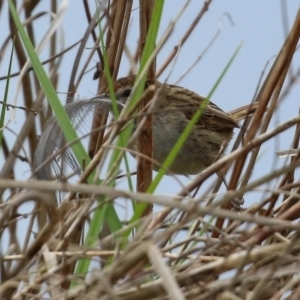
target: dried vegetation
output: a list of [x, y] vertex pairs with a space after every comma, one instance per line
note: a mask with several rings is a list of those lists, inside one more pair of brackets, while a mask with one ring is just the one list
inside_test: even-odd
[[[288, 160], [285, 166], [275, 169], [269, 175], [249, 181], [262, 144], [282, 134], [289, 128], [294, 129], [293, 149], [299, 149], [299, 115], [273, 128], [269, 126], [276, 107], [280, 109], [280, 97], [284, 80], [292, 87], [298, 75], [287, 77], [300, 34], [300, 13], [298, 12], [287, 38], [271, 69], [261, 85], [254, 101], [258, 103], [257, 111], [243, 123], [243, 129], [236, 138], [234, 150], [226, 156], [194, 178], [176, 195], [163, 195], [145, 192], [153, 179], [149, 160], [140, 160], [137, 173], [137, 192], [131, 191], [114, 186], [115, 178], [104, 178], [101, 184], [85, 184], [85, 179], [81, 178], [78, 183], [17, 180], [15, 164], [20, 160], [30, 165], [37, 143], [38, 128], [43, 126], [50, 114], [45, 110], [41, 111], [44, 95], [32, 71], [25, 67], [27, 56], [10, 15], [6, 39], [1, 46], [1, 53], [7, 53], [11, 39], [15, 36], [15, 59], [24, 72], [12, 75], [19, 77], [27, 117], [12, 146], [8, 142], [9, 131], [4, 131], [1, 152], [5, 160], [0, 169], [1, 211], [0, 223], [1, 233], [1, 277], [0, 294], [2, 299], [111, 299], [117, 300], [160, 299], [232, 299], [300, 299], [299, 255], [300, 251], [299, 224], [300, 209], [299, 194], [299, 181], [294, 179], [294, 170], [300, 166], [298, 150]], [[138, 8], [140, 16], [140, 41], [137, 49], [129, 48], [126, 41], [134, 1], [99, 1], [99, 11], [92, 12], [88, 1], [82, 0], [85, 10], [81, 17], [85, 20], [86, 32], [76, 45], [72, 71], [69, 78], [68, 101], [72, 101], [75, 91], [92, 59], [96, 54], [99, 61], [96, 76], [101, 84], [99, 90], [105, 89], [108, 81], [103, 68], [105, 64], [100, 44], [99, 18], [104, 35], [108, 66], [113, 79], [117, 78], [123, 53], [131, 53], [132, 66], [137, 62], [145, 45], [154, 1], [150, 0], [140, 0]], [[90, 228], [94, 212], [103, 207], [103, 198], [108, 203], [135, 201], [144, 205], [139, 218], [129, 223], [123, 222], [121, 228], [111, 223], [104, 223], [99, 237], [96, 229], [97, 242], [89, 243], [86, 238]], [[150, 66], [149, 76], [158, 75], [175, 59], [177, 51], [184, 43], [188, 43], [190, 35], [208, 11], [211, 1], [204, 1], [193, 19], [186, 23], [186, 31], [179, 44], [172, 48], [168, 57], [162, 65], [156, 66], [155, 59]], [[56, 32], [48, 42], [51, 58], [45, 62], [49, 68], [49, 77], [56, 88], [59, 81], [61, 55], [70, 55], [67, 48], [60, 52], [56, 46], [58, 40]], [[25, 27], [32, 42], [36, 41], [34, 19], [42, 17], [44, 12], [39, 11], [39, 1], [15, 1], [22, 9], [26, 17]], [[247, 199], [244, 195], [275, 179], [278, 179], [259, 204], [248, 206], [246, 201], [242, 210], [232, 206], [232, 199]], [[221, 185], [220, 181], [215, 182], [214, 187], [208, 191], [201, 189], [201, 185], [224, 166], [232, 170], [227, 176], [229, 191], [214, 199]], [[95, 131], [89, 146], [89, 154], [101, 161], [101, 143], [109, 137]], [[140, 140], [140, 148], [146, 156], [151, 146], [151, 117], [147, 116], [144, 134], [150, 138]], [[107, 117], [98, 112], [93, 124], [95, 129], [106, 123]], [[82, 70], [77, 69], [84, 51], [90, 51], [89, 60], [84, 62]], [[34, 204], [29, 214], [22, 213], [22, 207], [29, 202]], [[87, 50], [87, 41], [92, 37], [96, 47]], [[52, 1], [52, 12], [57, 13], [62, 8]], [[87, 266], [87, 274], [81, 273], [89, 260], [93, 263]], [[0, 1], [0, 9], [10, 9]], [[24, 146], [26, 157], [21, 154]], [[200, 192], [194, 196], [195, 191], [200, 188]], [[158, 208], [152, 212], [152, 205]]]

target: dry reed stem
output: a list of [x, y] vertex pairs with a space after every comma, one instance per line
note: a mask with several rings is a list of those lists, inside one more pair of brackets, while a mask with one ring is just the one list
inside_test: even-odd
[[[145, 159], [142, 157], [139, 158], [137, 166], [137, 191], [146, 192], [152, 181], [152, 164], [151, 160], [152, 156], [153, 141], [152, 128], [152, 116], [151, 114], [146, 117], [143, 126], [139, 132], [137, 146], [140, 153], [150, 158], [151, 159]], [[141, 59], [150, 25], [153, 10], [154, 2], [153, 0], [139, 0], [140, 8], [140, 30], [139, 47], [140, 59]], [[148, 78], [152, 78], [155, 79], [156, 67], [156, 59], [155, 57], [151, 64], [148, 73]], [[150, 102], [153, 97], [151, 94], [147, 97], [140, 103], [138, 111], [141, 112]], [[143, 216], [150, 214], [152, 210], [152, 205], [146, 207], [143, 213]]]
[[[245, 138], [245, 143], [251, 141], [254, 137], [260, 126], [263, 123], [263, 131], [266, 129], [270, 118], [264, 120], [263, 117], [272, 95], [277, 88], [281, 86], [290, 65], [298, 42], [300, 29], [300, 12], [299, 10], [296, 19], [290, 32], [270, 71], [255, 101], [259, 102], [259, 106], [254, 116]], [[236, 161], [229, 185], [229, 190], [234, 190], [236, 187], [242, 171], [247, 155], [242, 156]], [[218, 219], [217, 226], [220, 230], [223, 227], [224, 219]], [[249, 174], [251, 172], [254, 165], [254, 160], [257, 154], [254, 153], [251, 168], [247, 169]], [[230, 203], [228, 203], [222, 208], [230, 209]], [[212, 237], [218, 237], [218, 233], [216, 231]], [[247, 178], [250, 176], [247, 176], [244, 183], [245, 185]], [[278, 99], [275, 96], [275, 101]], [[277, 93], [280, 91], [280, 87]]]
[[163, 64], [158, 71], [156, 75], [157, 78], [162, 74], [164, 70], [168, 67], [175, 57], [179, 49], [183, 46], [190, 36], [198, 24], [205, 13], [209, 8], [210, 5], [212, 1], [211, 0], [208, 0], [204, 1], [202, 9], [199, 12], [193, 21], [180, 41], [178, 45], [175, 46], [173, 50], [169, 55], [169, 56]]
[[[8, 157], [0, 172], [1, 210], [0, 220], [1, 238], [7, 233], [10, 243], [1, 255], [1, 274], [0, 299], [115, 299], [119, 300], [190, 299], [204, 300], [225, 299], [281, 299], [290, 293], [289, 299], [299, 299], [299, 269], [300, 265], [299, 222], [300, 210], [299, 181], [294, 182], [295, 170], [300, 166], [299, 157], [295, 156], [285, 165], [250, 181], [250, 174], [253, 170], [260, 147], [295, 125], [295, 132], [291, 143], [294, 150], [298, 148], [300, 131], [298, 115], [271, 129], [267, 130], [276, 108], [282, 109], [282, 101], [298, 78], [300, 73], [290, 76], [286, 87], [282, 92], [282, 84], [288, 71], [299, 34], [300, 23], [298, 15], [290, 35], [258, 95], [259, 105], [253, 121], [244, 127], [237, 142], [243, 141], [242, 146], [218, 161], [181, 188], [177, 195], [145, 194], [143, 189], [137, 192], [108, 186], [111, 178], [108, 174], [101, 186], [84, 184], [86, 177], [99, 163], [103, 163], [103, 156], [112, 146], [108, 145], [97, 151], [91, 164], [84, 172], [78, 183], [15, 180], [12, 172], [25, 140], [35, 131], [34, 116], [30, 110], [41, 112], [43, 95], [37, 87], [35, 79], [31, 76], [21, 83], [24, 91], [31, 88], [32, 99], [27, 94], [28, 116], [14, 145], [6, 150]], [[158, 212], [154, 212], [130, 225], [125, 219], [123, 228], [91, 247], [81, 245], [81, 226], [88, 224], [91, 213], [99, 203], [94, 198], [102, 195], [117, 206], [125, 204], [133, 199], [160, 207]], [[128, 5], [115, 7], [116, 1], [111, 1], [110, 18], [107, 10], [101, 11], [100, 19], [106, 21], [106, 43], [112, 75], [116, 78], [128, 30], [132, 1], [124, 1]], [[221, 194], [208, 206], [204, 205], [217, 195], [203, 190], [193, 198], [192, 192], [216, 172], [234, 163], [235, 167], [230, 183], [231, 190]], [[98, 51], [99, 60], [103, 61], [100, 48], [93, 49], [82, 70], [77, 77], [78, 66], [89, 35], [96, 42], [95, 28], [99, 12], [91, 18], [87, 1], [85, 1], [85, 12], [90, 23], [81, 42], [70, 78], [69, 92], [74, 92], [94, 51]], [[227, 209], [231, 200], [253, 192], [253, 198], [259, 202], [238, 213]], [[73, 266], [82, 258], [90, 258], [94, 260], [93, 271], [87, 275], [75, 276]], [[28, 21], [25, 25], [32, 40], [36, 38], [33, 13], [37, 1], [27, 2], [25, 12]], [[206, 1], [200, 13], [181, 39], [181, 45], [195, 28], [211, 1]], [[138, 230], [125, 249], [121, 247], [126, 232], [134, 227]], [[52, 72], [51, 77], [55, 85], [58, 81], [59, 60], [51, 63]], [[105, 138], [109, 143], [115, 137], [122, 125], [120, 121]], [[65, 52], [57, 54], [55, 50], [57, 36], [53, 36], [49, 47], [52, 59]], [[159, 69], [157, 75], [171, 62], [178, 48], [173, 51]], [[68, 192], [58, 206], [53, 198], [58, 191]], [[23, 49], [17, 42], [17, 59], [24, 65]], [[25, 218], [29, 219], [22, 240], [18, 231]], [[23, 213], [23, 205], [33, 201], [31, 212]], [[241, 178], [241, 167], [247, 170], [241, 185], [236, 185]], [[229, 222], [226, 226], [215, 224], [216, 218]], [[273, 187], [263, 185], [275, 179], [279, 180]], [[32, 156], [34, 139], [31, 143], [28, 158]], [[105, 243], [114, 247], [108, 251], [103, 250]], [[68, 290], [70, 282], [77, 282], [75, 288]], [[45, 113], [38, 121], [41, 125], [47, 117]], [[172, 23], [163, 43], [173, 30]], [[246, 163], [245, 158], [251, 153], [251, 160]], [[52, 2], [53, 13], [57, 10], [56, 5]], [[110, 265], [102, 264], [112, 258]], [[278, 203], [281, 196], [284, 203]], [[263, 111], [268, 105], [268, 112]], [[104, 85], [104, 77], [100, 73]]]
[[[111, 5], [107, 9], [107, 19], [108, 29], [107, 36], [105, 44], [107, 55], [109, 71], [113, 80], [117, 78], [121, 58], [125, 43], [125, 38], [127, 33], [130, 15], [124, 13], [132, 8], [132, 1], [126, 1], [118, 2], [117, 0], [113, 0]], [[102, 144], [104, 131], [99, 133], [91, 135], [90, 143], [89, 148], [89, 154], [92, 158], [100, 148]], [[94, 115], [94, 121], [93, 119], [92, 129], [103, 126], [107, 121], [107, 116], [101, 111], [97, 110]], [[107, 87], [107, 79], [104, 73], [105, 72], [101, 72], [100, 79], [101, 84], [99, 89], [100, 93], [104, 91]], [[104, 70], [104, 65], [100, 67]]]

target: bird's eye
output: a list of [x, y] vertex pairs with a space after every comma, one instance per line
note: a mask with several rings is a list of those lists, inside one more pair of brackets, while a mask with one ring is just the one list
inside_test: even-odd
[[129, 97], [131, 93], [131, 89], [127, 89], [123, 91], [122, 96], [122, 97], [127, 98]]

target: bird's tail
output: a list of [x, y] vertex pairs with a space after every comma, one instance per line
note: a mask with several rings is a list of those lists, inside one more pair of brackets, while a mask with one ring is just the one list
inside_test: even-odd
[[229, 112], [228, 112], [233, 119], [237, 121], [241, 121], [250, 116], [253, 116], [257, 108], [259, 103], [257, 102], [253, 102], [253, 103], [243, 106]]

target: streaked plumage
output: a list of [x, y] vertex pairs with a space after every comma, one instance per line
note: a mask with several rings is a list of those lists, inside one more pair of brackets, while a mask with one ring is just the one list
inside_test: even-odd
[[[249, 112], [249, 106], [237, 111], [233, 114], [226, 113], [213, 103], [209, 101], [207, 105], [203, 110], [200, 118], [197, 122], [170, 169], [175, 174], [189, 175], [196, 174], [200, 172], [215, 161], [219, 154], [220, 149], [222, 145], [226, 145], [232, 138], [234, 128], [239, 127], [237, 121], [246, 117]], [[164, 161], [186, 126], [205, 99], [197, 94], [185, 88], [173, 85], [160, 83], [159, 81], [147, 80], [145, 88], [151, 85], [155, 85], [156, 95], [157, 98], [153, 110], [153, 158], [160, 163]], [[80, 129], [86, 119], [85, 115], [97, 108], [101, 109], [106, 113], [112, 110], [108, 92], [91, 99], [83, 101], [77, 101], [73, 103], [67, 104], [65, 108], [73, 123], [75, 128]], [[37, 148], [34, 161], [34, 168], [38, 167], [52, 153], [62, 147], [63, 137], [60, 129], [56, 121], [53, 116], [48, 122]], [[121, 78], [114, 83], [114, 87], [120, 110], [129, 97], [136, 77], [133, 75], [127, 77]], [[70, 164], [74, 171], [78, 171], [78, 167], [70, 151], [65, 153], [67, 161]], [[49, 169], [43, 168], [37, 175], [38, 178], [45, 179], [49, 179], [50, 173]], [[154, 171], [157, 167], [154, 163]]]

